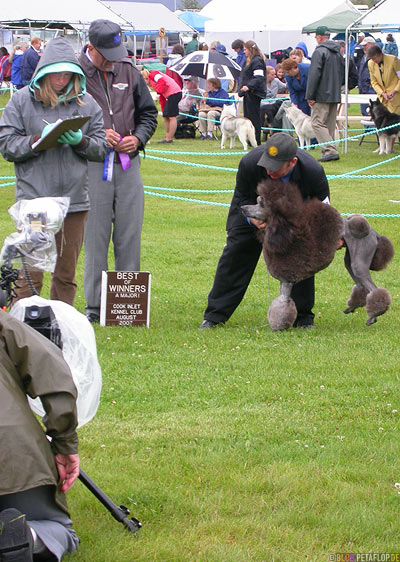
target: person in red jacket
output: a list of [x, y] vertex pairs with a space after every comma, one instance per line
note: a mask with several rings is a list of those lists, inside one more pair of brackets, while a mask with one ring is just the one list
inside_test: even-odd
[[157, 70], [147, 71], [145, 68], [142, 72], [145, 82], [158, 93], [163, 116], [165, 129], [166, 133], [165, 138], [158, 142], [163, 143], [172, 143], [177, 126], [177, 117], [179, 113], [178, 104], [182, 97], [182, 90], [173, 78]]

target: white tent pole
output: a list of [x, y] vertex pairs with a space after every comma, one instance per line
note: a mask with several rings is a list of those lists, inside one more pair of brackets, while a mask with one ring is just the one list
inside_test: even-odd
[[344, 129], [345, 139], [344, 150], [346, 154], [348, 151], [348, 83], [349, 61], [349, 27], [347, 27], [345, 33], [345, 48], [346, 50], [345, 59], [345, 106], [344, 110], [345, 112]]
[[[357, 19], [346, 28], [345, 34], [345, 38], [346, 50], [348, 43], [350, 30], [355, 30], [360, 29], [359, 24], [363, 19], [386, 1], [387, 0], [382, 0], [365, 13], [360, 15]], [[348, 90], [347, 86], [348, 82], [348, 53], [346, 53], [346, 61], [345, 70], [346, 74], [345, 79], [346, 80], [345, 85], [345, 125], [344, 129], [345, 133], [345, 151], [347, 154], [348, 144], [347, 138], [348, 136]]]
[[371, 13], [386, 1], [387, 0], [381, 0], [378, 3], [365, 13], [360, 15], [355, 21], [346, 28], [346, 33], [348, 31], [347, 30], [360, 29], [357, 25], [360, 22], [368, 15]]

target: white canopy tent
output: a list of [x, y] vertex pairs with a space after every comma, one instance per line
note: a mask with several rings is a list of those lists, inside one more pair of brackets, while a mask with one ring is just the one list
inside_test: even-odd
[[65, 3], [52, 0], [39, 0], [35, 2], [24, 0], [14, 0], [11, 2], [7, 2], [2, 5], [0, 16], [0, 22], [2, 26], [25, 27], [31, 25], [37, 27], [43, 25], [66, 24], [76, 28], [83, 27], [95, 19], [109, 19], [121, 25], [126, 25], [126, 21], [112, 13], [107, 7], [98, 0], [69, 0]]
[[[400, 4], [399, 0], [382, 0], [368, 11], [360, 16], [357, 20], [347, 27], [345, 39], [347, 44], [351, 33], [363, 32], [367, 31], [371, 33], [376, 32], [400, 32]], [[346, 73], [346, 88], [345, 113], [346, 117], [344, 126], [346, 140], [348, 135], [348, 122], [347, 117], [348, 113], [347, 82], [347, 71]], [[348, 57], [346, 57], [346, 71], [348, 67]], [[347, 139], [345, 142], [345, 149], [347, 152]]]
[[304, 0], [300, 3], [296, 0], [285, 0], [284, 4], [254, 1], [244, 5], [242, 0], [231, 0], [228, 7], [225, 0], [212, 0], [201, 10], [200, 14], [214, 19], [205, 22], [205, 40], [208, 44], [212, 41], [218, 40], [226, 46], [227, 51], [232, 53], [231, 44], [234, 39], [254, 40], [263, 52], [270, 53], [278, 49], [283, 49], [290, 46], [294, 48], [299, 41], [303, 41], [312, 52], [316, 45], [314, 36], [302, 34], [302, 28], [308, 24], [311, 18], [318, 19], [326, 14], [326, 4], [320, 0]]
[[52, 0], [39, 0], [33, 3], [26, 0], [15, 0], [5, 4], [2, 8], [0, 14], [0, 30], [2, 37], [2, 44], [11, 46], [14, 41], [15, 33], [19, 36], [26, 34], [40, 36], [43, 41], [47, 40], [60, 30], [67, 31], [70, 40], [76, 51], [80, 50], [89, 28], [90, 22], [96, 19], [109, 19], [120, 25], [122, 29], [133, 29], [127, 22], [112, 12], [98, 0], [68, 0], [68, 4]]
[[355, 30], [360, 31], [368, 31], [372, 33], [375, 31], [383, 33], [392, 32], [400, 32], [400, 2], [397, 0], [382, 0], [378, 4], [359, 18], [349, 28], [350, 32]]
[[[183, 21], [173, 12], [164, 5], [160, 3], [148, 3], [142, 2], [116, 1], [108, 2], [102, 2], [119, 17], [130, 23], [132, 30], [132, 44], [131, 49], [135, 54], [137, 51], [137, 42], [136, 37], [139, 35], [144, 36], [142, 45], [148, 37], [157, 36], [160, 28], [164, 29], [166, 34], [170, 33], [193, 32], [193, 28]], [[158, 55], [162, 58], [162, 53], [167, 54], [168, 50], [167, 43], [163, 42], [163, 48]]]
[[127, 22], [138, 32], [149, 34], [155, 34], [162, 27], [168, 32], [174, 33], [183, 32], [193, 32], [193, 28], [180, 19], [176, 14], [160, 3], [131, 2], [127, 1], [115, 1], [109, 2], [105, 1], [102, 3], [118, 17]]
[[6, 29], [15, 28], [55, 29], [72, 28], [78, 30], [81, 34], [81, 41], [84, 41], [90, 24], [94, 19], [108, 19], [119, 24], [124, 31], [131, 32], [134, 36], [138, 33], [156, 34], [162, 26], [167, 32], [190, 32], [194, 30], [181, 20], [162, 3], [126, 2], [102, 2], [98, 0], [69, 0], [65, 3], [53, 0], [38, 0], [34, 2], [26, 0], [15, 0], [2, 6], [0, 17], [0, 26]]

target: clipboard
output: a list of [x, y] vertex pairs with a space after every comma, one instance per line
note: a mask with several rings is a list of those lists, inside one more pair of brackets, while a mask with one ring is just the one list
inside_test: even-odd
[[63, 133], [69, 130], [78, 131], [92, 116], [78, 116], [65, 119], [59, 119], [53, 124], [53, 128], [48, 131], [48, 133], [33, 144], [32, 148], [35, 152], [55, 148], [61, 145], [56, 141]]

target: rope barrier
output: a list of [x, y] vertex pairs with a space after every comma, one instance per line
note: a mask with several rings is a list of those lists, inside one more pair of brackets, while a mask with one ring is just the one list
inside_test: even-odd
[[145, 188], [144, 192], [145, 194], [165, 198], [184, 201], [209, 205], [220, 206], [228, 207], [231, 205], [227, 203], [222, 203], [205, 201], [196, 199], [193, 199], [176, 196], [160, 194], [161, 193], [156, 193], [148, 191]]
[[[396, 174], [364, 175], [360, 176], [355, 175], [359, 172], [379, 166], [400, 158], [400, 155], [388, 159], [356, 170], [350, 171], [337, 175], [327, 175], [327, 180], [340, 179], [368, 179], [397, 178], [400, 176]], [[171, 163], [207, 169], [212, 169], [220, 171], [226, 171], [237, 172], [237, 168], [230, 168], [196, 163], [155, 156], [147, 155], [147, 158]], [[164, 151], [164, 153], [168, 152], [174, 155], [174, 151]], [[220, 153], [208, 153], [211, 154], [217, 155]]]
[[150, 149], [146, 149], [146, 154], [150, 153], [169, 154], [185, 155], [204, 156], [223, 156], [240, 155], [244, 155], [248, 153], [247, 151], [233, 151], [213, 152], [209, 152], [175, 151], [170, 150]]
[[173, 188], [162, 187], [154, 186], [144, 186], [144, 188], [163, 191], [185, 192], [188, 193], [233, 193], [233, 189], [225, 190], [218, 190], [210, 189], [212, 190], [195, 189]]
[[[219, 101], [230, 102], [230, 104], [235, 103], [239, 103], [243, 101], [242, 97], [237, 99], [235, 98], [230, 98], [229, 100], [226, 98], [207, 98], [210, 99]], [[188, 91], [182, 93], [182, 97], [188, 97], [202, 100], [203, 98], [208, 96], [200, 95], [198, 95], [192, 94]], [[272, 98], [265, 98], [260, 101], [267, 101], [272, 103], [272, 102], [284, 100], [288, 100], [291, 98], [288, 96], [280, 96], [282, 97]]]
[[[327, 179], [335, 179], [346, 178], [350, 175], [357, 174], [355, 173], [359, 172], [374, 168], [398, 159], [400, 155], [396, 155], [398, 156], [395, 156], [380, 162], [377, 162], [373, 164], [356, 170], [337, 175], [329, 176], [327, 176]], [[387, 176], [390, 177], [392, 176]]]
[[[174, 188], [167, 188], [155, 186], [148, 186], [144, 185], [144, 193], [148, 195], [169, 199], [214, 206], [226, 207], [230, 207], [230, 203], [215, 202], [203, 200], [171, 195], [149, 191], [149, 189], [155, 190], [180, 192], [201, 193], [217, 193], [215, 194], [224, 193], [232, 193], [234, 190], [198, 190]], [[362, 216], [372, 218], [400, 218], [400, 214], [367, 213], [358, 213]], [[0, 188], [3, 187], [16, 184], [14, 182], [4, 184], [0, 184]], [[343, 216], [350, 216], [357, 213], [340, 213]]]
[[207, 165], [177, 160], [147, 155], [146, 158], [161, 161], [178, 164], [183, 165], [208, 169], [212, 169], [220, 171], [226, 171], [237, 172], [237, 168], [220, 167], [211, 165]]
[[[144, 186], [145, 190], [143, 191], [148, 195], [164, 198], [202, 204], [216, 206], [230, 207], [229, 203], [212, 202], [204, 200], [192, 199], [178, 196], [166, 195], [152, 192], [147, 190], [151, 186]], [[351, 216], [355, 214], [359, 214], [364, 217], [373, 218], [400, 218], [400, 214], [392, 214], [370, 213], [341, 213], [341, 216], [345, 217]]]
[[396, 179], [400, 178], [400, 174], [395, 174], [391, 175], [389, 174], [383, 175], [385, 174], [365, 175], [354, 175], [351, 171], [349, 175], [333, 176], [327, 176], [327, 179]]

